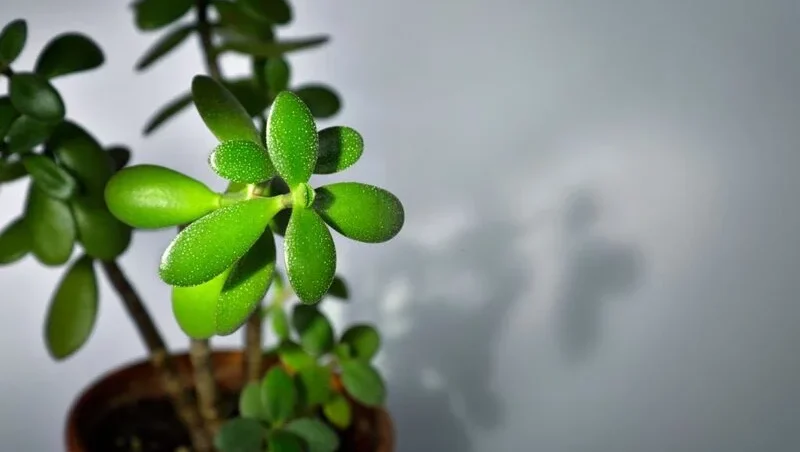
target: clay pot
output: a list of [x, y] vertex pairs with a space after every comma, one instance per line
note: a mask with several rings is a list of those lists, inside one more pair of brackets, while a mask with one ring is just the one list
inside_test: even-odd
[[[80, 395], [69, 411], [65, 434], [67, 452], [87, 452], [86, 427], [104, 416], [111, 408], [144, 399], [156, 399], [165, 397], [159, 380], [148, 360], [142, 360], [120, 368], [96, 380]], [[368, 408], [356, 405], [354, 413], [353, 431], [367, 433], [374, 439], [375, 449], [361, 448], [348, 452], [394, 452], [394, 431], [391, 417], [385, 409]], [[243, 368], [243, 356], [241, 351], [214, 351], [212, 359], [215, 375], [220, 392], [239, 392], [244, 385]], [[188, 389], [192, 384], [192, 371], [189, 357], [186, 353], [173, 356]], [[269, 361], [264, 363], [265, 370], [277, 362]]]

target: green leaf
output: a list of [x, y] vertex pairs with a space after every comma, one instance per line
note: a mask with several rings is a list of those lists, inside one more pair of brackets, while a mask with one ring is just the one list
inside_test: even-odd
[[230, 181], [248, 184], [255, 184], [268, 180], [275, 174], [275, 170], [270, 161], [267, 151], [260, 145], [251, 141], [237, 140], [222, 142], [213, 150], [209, 157], [209, 164], [213, 171], [222, 177]]
[[292, 12], [290, 7], [285, 0], [239, 0], [239, 3], [244, 11], [253, 17], [268, 23], [272, 23], [282, 25], [288, 24], [292, 18]]
[[379, 349], [381, 343], [380, 336], [376, 329], [370, 325], [358, 324], [352, 326], [345, 331], [339, 341], [348, 345], [351, 352], [351, 357], [366, 361], [370, 361], [375, 356]]
[[186, 93], [177, 97], [161, 108], [148, 122], [143, 131], [144, 135], [149, 135], [162, 126], [167, 121], [179, 113], [193, 103], [191, 93]]
[[261, 384], [254, 382], [250, 382], [245, 386], [240, 395], [239, 400], [239, 410], [242, 417], [256, 419], [265, 419], [265, 414], [261, 399]]
[[243, 257], [236, 264], [219, 297], [216, 314], [216, 333], [222, 335], [228, 335], [238, 330], [258, 307], [266, 294], [271, 283], [276, 261], [276, 252], [273, 234], [270, 230], [262, 230], [261, 236]]
[[385, 400], [385, 385], [383, 379], [375, 368], [367, 362], [359, 360], [350, 360], [341, 362], [341, 376], [343, 385], [349, 394], [357, 401], [367, 406], [378, 406], [383, 404]]
[[6, 135], [6, 140], [10, 153], [19, 153], [28, 151], [45, 142], [53, 132], [58, 123], [53, 123], [41, 121], [28, 116], [23, 115], [18, 117], [11, 125]]
[[186, 14], [190, 10], [194, 4], [194, 0], [138, 0], [133, 5], [136, 26], [141, 30], [148, 31], [159, 29], [176, 21]]
[[178, 286], [190, 286], [203, 283], [218, 275], [244, 255], [259, 238], [276, 212], [282, 208], [280, 200], [273, 198], [255, 198], [221, 208], [192, 223], [178, 235], [164, 252], [159, 269], [160, 278], [168, 284]]
[[285, 430], [293, 433], [302, 438], [306, 443], [308, 447], [308, 452], [335, 452], [339, 447], [339, 438], [335, 431], [318, 419], [310, 418], [301, 418], [293, 421], [286, 425]]
[[233, 52], [258, 57], [272, 58], [277, 57], [293, 52], [309, 49], [320, 46], [329, 40], [328, 36], [315, 36], [306, 38], [286, 39], [281, 41], [263, 42], [239, 39], [230, 39], [221, 46], [220, 53], [227, 52]]
[[298, 297], [303, 303], [313, 304], [321, 300], [331, 286], [336, 271], [336, 252], [334, 243], [329, 230], [320, 217], [312, 210], [296, 208], [292, 211], [284, 242], [285, 262], [287, 275], [291, 285]]
[[270, 312], [272, 329], [277, 337], [281, 342], [290, 338], [290, 330], [287, 316], [282, 306], [276, 306]]
[[[278, 213], [270, 224], [271, 229], [277, 234], [281, 236], [285, 236], [286, 229], [288, 226], [292, 209], [287, 209]], [[268, 184], [266, 187], [268, 196], [274, 196], [291, 193], [285, 182], [279, 177], [274, 177]]]
[[6, 24], [0, 32], [0, 70], [7, 68], [10, 64], [14, 62], [21, 53], [24, 48], [27, 38], [27, 24], [25, 20], [21, 19], [17, 19]]
[[202, 75], [193, 77], [192, 86], [192, 96], [197, 110], [206, 126], [220, 141], [239, 140], [250, 141], [261, 144], [260, 136], [250, 116], [242, 105], [228, 89], [210, 77]]
[[56, 129], [49, 141], [47, 147], [53, 152], [61, 166], [69, 170], [78, 179], [86, 194], [102, 200], [104, 193], [105, 187], [114, 172], [113, 163], [111, 159], [95, 138], [80, 126], [70, 121], [64, 121]]
[[287, 431], [279, 430], [275, 430], [270, 433], [268, 440], [267, 451], [270, 452], [307, 452], [302, 439], [296, 435]]
[[9, 88], [11, 102], [19, 112], [44, 122], [54, 122], [62, 120], [65, 115], [65, 107], [62, 97], [49, 81], [37, 74], [26, 72], [17, 72], [10, 77]]
[[287, 89], [291, 75], [291, 69], [286, 59], [281, 57], [274, 57], [267, 60], [265, 67], [265, 73], [268, 87], [273, 96], [282, 91]]
[[378, 243], [388, 241], [398, 234], [404, 223], [404, 209], [399, 199], [389, 192], [381, 188], [366, 184], [354, 182], [341, 182], [320, 187], [316, 190], [316, 194], [314, 207], [329, 226], [344, 236], [357, 241], [369, 243]]
[[12, 222], [0, 232], [0, 265], [13, 263], [23, 258], [31, 251], [32, 241], [30, 231], [23, 217], [20, 217]]
[[337, 393], [323, 405], [323, 413], [330, 423], [336, 427], [343, 430], [348, 428], [352, 422], [352, 408], [348, 400], [342, 395]]
[[4, 161], [0, 162], [0, 183], [8, 183], [19, 179], [27, 175], [27, 171], [24, 166], [21, 160], [14, 161]]
[[298, 388], [299, 398], [303, 406], [307, 409], [311, 409], [326, 402], [329, 398], [331, 393], [331, 380], [332, 374], [330, 369], [324, 366], [316, 365], [300, 369], [297, 375]]
[[102, 65], [105, 60], [104, 54], [98, 45], [90, 38], [84, 34], [70, 32], [58, 35], [49, 41], [39, 55], [36, 61], [34, 72], [44, 78], [49, 79], [61, 76], [94, 69]]
[[363, 152], [364, 144], [362, 136], [355, 130], [351, 128], [342, 126], [325, 128], [319, 132], [319, 147], [317, 160], [314, 173], [319, 174], [333, 174], [344, 170], [348, 168], [358, 161]]
[[211, 4], [216, 9], [219, 16], [219, 21], [222, 28], [220, 32], [225, 35], [233, 35], [235, 39], [250, 38], [260, 41], [272, 41], [274, 38], [272, 27], [252, 17], [244, 12], [240, 4], [221, 0], [212, 0]]
[[254, 83], [252, 78], [247, 78], [243, 79], [237, 79], [225, 82], [224, 85], [243, 107], [250, 117], [260, 116], [265, 111], [269, 104], [269, 100], [266, 92]]
[[9, 97], [5, 96], [0, 97], [0, 143], [3, 139], [13, 123], [20, 115], [20, 114], [13, 106]]
[[142, 56], [136, 64], [136, 70], [141, 71], [146, 69], [183, 43], [192, 33], [196, 28], [196, 24], [189, 24], [174, 28], [157, 40]]
[[131, 151], [127, 147], [121, 146], [112, 146], [107, 149], [107, 151], [112, 161], [112, 165], [115, 172], [120, 170], [126, 166], [130, 160], [131, 155]]
[[130, 244], [132, 237], [132, 231], [130, 227], [120, 221], [107, 210], [102, 198], [98, 200], [80, 196], [70, 201], [77, 231], [77, 239], [89, 256], [105, 261], [111, 261], [124, 253]]
[[317, 364], [315, 358], [306, 352], [300, 345], [289, 340], [283, 340], [278, 349], [278, 355], [283, 365], [295, 371]]
[[316, 162], [318, 146], [318, 137], [315, 123], [310, 111], [300, 98], [285, 90], [276, 97], [267, 119], [266, 132], [267, 147], [271, 159], [278, 173], [292, 189], [298, 184], [308, 182], [313, 172]]
[[344, 300], [349, 299], [349, 290], [347, 285], [343, 278], [339, 276], [335, 276], [331, 285], [328, 291], [328, 295], [337, 298]]
[[205, 283], [193, 286], [182, 287], [172, 286], [172, 308], [176, 321], [183, 332], [192, 339], [207, 339], [216, 334], [216, 317], [220, 294], [232, 270], [232, 266]]
[[220, 428], [214, 439], [214, 447], [222, 452], [263, 452], [265, 437], [265, 431], [258, 420], [247, 418], [235, 418], [225, 422]]
[[339, 343], [334, 346], [333, 353], [337, 359], [341, 361], [348, 360], [352, 358], [352, 353], [348, 344]]
[[332, 350], [335, 342], [333, 329], [327, 317], [314, 306], [298, 304], [294, 308], [292, 318], [292, 323], [300, 338], [300, 342], [304, 350], [314, 356], [320, 356]]
[[168, 168], [154, 165], [136, 165], [122, 169], [111, 178], [105, 188], [105, 199], [110, 211], [119, 219], [128, 225], [139, 228], [152, 229], [181, 225], [191, 222], [217, 209], [220, 205], [221, 195], [212, 191], [200, 181]]
[[337, 93], [327, 86], [315, 84], [309, 84], [296, 88], [293, 92], [301, 98], [308, 107], [315, 118], [322, 119], [330, 118], [338, 112], [341, 106], [341, 101]]
[[297, 395], [296, 388], [291, 376], [287, 373], [281, 367], [275, 366], [268, 371], [262, 382], [262, 405], [264, 406], [267, 417], [274, 423], [279, 423], [284, 422], [292, 416], [297, 406]]
[[48, 350], [52, 357], [58, 360], [64, 359], [77, 351], [87, 341], [93, 330], [97, 316], [98, 304], [98, 288], [92, 259], [87, 256], [82, 256], [72, 264], [60, 282], [49, 307], [45, 328], [45, 337]]
[[28, 194], [25, 217], [31, 233], [33, 254], [42, 263], [49, 266], [61, 265], [67, 262], [72, 253], [76, 237], [76, 228], [70, 208], [65, 202], [49, 196], [35, 185], [31, 183]]
[[51, 159], [42, 155], [32, 154], [23, 156], [22, 161], [27, 171], [39, 188], [52, 197], [63, 200], [69, 199], [75, 193], [76, 187], [76, 181], [69, 173], [59, 166]]

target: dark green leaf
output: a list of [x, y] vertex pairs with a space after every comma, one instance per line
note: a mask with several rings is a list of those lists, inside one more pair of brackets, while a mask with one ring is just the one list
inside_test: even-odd
[[13, 106], [9, 97], [5, 96], [0, 97], [0, 143], [2, 141], [12, 124], [20, 115], [20, 114]]
[[220, 19], [219, 21], [222, 27], [219, 31], [224, 35], [231, 35], [233, 39], [240, 40], [244, 38], [251, 38], [257, 41], [272, 41], [274, 37], [272, 29], [269, 25], [252, 17], [244, 12], [240, 4], [221, 0], [213, 0], [212, 4], [219, 14]]
[[12, 21], [4, 26], [0, 33], [0, 70], [4, 69], [14, 62], [21, 53], [25, 45], [27, 38], [27, 24], [25, 20], [21, 19], [17, 19]]
[[260, 144], [244, 140], [236, 140], [234, 141], [223, 141], [213, 150], [209, 157], [209, 164], [214, 172], [220, 176], [230, 181], [248, 184], [255, 184], [268, 180], [275, 174], [275, 170], [270, 161], [267, 151]]
[[12, 222], [0, 232], [0, 264], [4, 265], [18, 261], [28, 254], [31, 250], [32, 242], [29, 228], [23, 218], [21, 217]]
[[331, 286], [336, 271], [336, 252], [334, 243], [329, 230], [320, 217], [313, 210], [296, 208], [292, 211], [284, 242], [285, 260], [287, 275], [291, 285], [300, 300], [307, 304], [313, 304], [321, 300]]
[[253, 17], [265, 22], [284, 25], [290, 22], [292, 18], [292, 12], [290, 7], [285, 0], [239, 0], [239, 3], [242, 7], [244, 11]]
[[297, 395], [296, 388], [291, 376], [279, 366], [275, 366], [268, 371], [262, 382], [262, 405], [264, 406], [267, 417], [274, 423], [284, 422], [290, 418], [294, 413], [297, 406]]
[[319, 145], [318, 156], [314, 173], [319, 174], [331, 174], [342, 171], [348, 168], [358, 161], [363, 152], [364, 144], [362, 136], [355, 130], [348, 127], [338, 126], [324, 129], [319, 132]]
[[27, 175], [27, 171], [24, 166], [21, 160], [9, 161], [0, 162], [0, 183], [5, 183], [14, 181]]
[[370, 361], [378, 351], [381, 343], [380, 336], [376, 329], [370, 325], [358, 324], [352, 326], [345, 331], [341, 338], [341, 343], [348, 344], [352, 357], [366, 361]]
[[265, 431], [258, 420], [247, 418], [234, 418], [224, 423], [220, 428], [214, 440], [214, 446], [221, 452], [263, 452], [265, 437]]
[[319, 187], [316, 191], [314, 207], [329, 226], [344, 236], [354, 240], [369, 243], [378, 243], [388, 241], [398, 234], [404, 223], [404, 209], [399, 199], [389, 192], [381, 188], [366, 184], [354, 182], [342, 182]]
[[265, 111], [269, 104], [269, 100], [265, 92], [254, 83], [252, 79], [249, 78], [245, 79], [239, 79], [225, 82], [225, 86], [241, 104], [247, 113], [252, 117], [260, 116]]
[[191, 93], [186, 93], [174, 99], [160, 109], [147, 123], [143, 131], [144, 135], [148, 135], [152, 133], [167, 121], [192, 104], [192, 98]]
[[140, 29], [147, 31], [159, 29], [176, 21], [186, 14], [190, 10], [194, 4], [194, 0], [138, 0], [132, 5], [134, 10], [136, 26]]
[[278, 352], [281, 362], [287, 367], [296, 371], [316, 364], [315, 358], [309, 354], [298, 344], [288, 340], [284, 340], [279, 347]]
[[271, 432], [268, 439], [267, 452], [307, 452], [303, 440], [296, 435], [287, 431], [280, 430], [276, 430]]
[[65, 202], [49, 196], [35, 185], [31, 183], [28, 194], [25, 217], [31, 233], [32, 245], [32, 251], [39, 261], [48, 266], [54, 266], [63, 264], [67, 262], [72, 253], [76, 237], [76, 228], [70, 208]]
[[314, 84], [305, 85], [293, 90], [303, 101], [308, 107], [315, 118], [323, 119], [330, 118], [338, 112], [341, 106], [341, 101], [337, 93], [327, 86]]
[[58, 123], [53, 123], [41, 121], [28, 116], [23, 115], [18, 117], [12, 124], [6, 135], [6, 142], [11, 153], [19, 153], [28, 151], [45, 142], [50, 136], [56, 127]]
[[290, 338], [290, 331], [287, 316], [282, 306], [276, 306], [270, 310], [271, 324], [272, 328], [277, 338], [281, 341], [286, 340]]
[[282, 91], [287, 89], [291, 75], [291, 69], [286, 59], [282, 57], [276, 57], [272, 58], [269, 58], [265, 67], [265, 73], [268, 87], [273, 96]]
[[330, 423], [336, 427], [343, 430], [348, 428], [352, 422], [352, 409], [349, 401], [342, 394], [336, 394], [326, 402], [323, 407], [323, 413]]
[[196, 28], [196, 24], [190, 24], [177, 27], [169, 31], [155, 42], [143, 55], [136, 64], [136, 70], [141, 71], [149, 67], [185, 41], [192, 33]]
[[96, 277], [92, 259], [87, 256], [81, 256], [69, 269], [60, 282], [52, 300], [47, 315], [45, 333], [47, 348], [52, 357], [59, 360], [68, 357], [78, 350], [87, 340], [91, 334], [96, 320], [98, 307], [98, 293]]
[[239, 407], [240, 415], [245, 418], [260, 419], [265, 419], [265, 414], [261, 399], [261, 386], [259, 383], [251, 382], [245, 386], [240, 395], [239, 400]]
[[343, 278], [339, 276], [335, 276], [329, 290], [328, 291], [328, 295], [344, 300], [349, 299], [349, 290], [347, 285]]
[[47, 43], [37, 59], [34, 72], [47, 79], [90, 70], [101, 66], [105, 60], [103, 52], [97, 44], [89, 37], [79, 33], [65, 33], [55, 37]]
[[22, 161], [27, 171], [39, 188], [54, 198], [65, 200], [70, 198], [75, 193], [76, 187], [76, 181], [69, 173], [59, 166], [51, 159], [42, 155], [32, 154], [23, 156]]
[[308, 182], [315, 168], [318, 149], [318, 136], [314, 120], [306, 105], [295, 94], [285, 91], [277, 95], [267, 118], [266, 133], [267, 148], [272, 162], [282, 179], [293, 189], [298, 184]]
[[241, 104], [230, 91], [213, 79], [207, 76], [199, 75], [194, 77], [192, 84], [192, 96], [197, 110], [207, 127], [220, 141], [237, 140], [246, 140], [261, 144], [261, 138], [250, 116]]
[[308, 452], [335, 452], [339, 447], [339, 438], [335, 431], [318, 419], [310, 418], [301, 418], [288, 423], [284, 429], [295, 434], [302, 438], [306, 443], [308, 447]]
[[320, 356], [332, 350], [334, 343], [334, 334], [333, 329], [327, 317], [314, 306], [298, 304], [294, 308], [292, 318], [292, 323], [300, 338], [300, 342], [303, 348], [309, 353], [314, 356]]
[[297, 375], [298, 389], [299, 397], [303, 406], [307, 409], [311, 409], [322, 404], [329, 399], [331, 391], [331, 379], [332, 375], [331, 370], [327, 367], [319, 365], [304, 368], [299, 370]]
[[120, 221], [108, 211], [102, 199], [91, 199], [84, 196], [80, 196], [70, 201], [77, 231], [77, 239], [89, 256], [106, 261], [112, 260], [124, 253], [130, 244], [132, 236], [132, 231], [130, 227]]
[[126, 166], [129, 161], [131, 156], [131, 152], [128, 148], [123, 146], [118, 145], [116, 146], [112, 146], [107, 149], [108, 154], [112, 161], [113, 168], [115, 172], [120, 170]]
[[19, 112], [45, 122], [54, 122], [62, 120], [65, 115], [65, 107], [60, 94], [45, 78], [33, 73], [22, 72], [13, 74], [10, 78], [9, 87], [11, 102]]
[[327, 42], [329, 38], [326, 36], [314, 36], [316, 37], [289, 39], [280, 41], [264, 42], [253, 41], [247, 40], [231, 39], [222, 45], [220, 52], [224, 52], [229, 51], [259, 57], [264, 57], [269, 58], [276, 57], [301, 50], [310, 49], [321, 45]]
[[385, 385], [383, 379], [375, 368], [367, 362], [359, 360], [349, 360], [341, 362], [342, 382], [348, 393], [356, 400], [367, 406], [378, 406], [383, 404], [385, 400]]
[[54, 132], [47, 146], [57, 158], [59, 163], [73, 174], [77, 178], [86, 194], [98, 199], [102, 199], [105, 187], [114, 172], [112, 161], [96, 139], [84, 129], [72, 121], [63, 121]]

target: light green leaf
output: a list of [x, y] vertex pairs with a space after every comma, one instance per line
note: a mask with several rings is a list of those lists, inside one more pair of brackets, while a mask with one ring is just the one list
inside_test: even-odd
[[196, 24], [189, 24], [177, 27], [169, 31], [157, 40], [142, 56], [136, 63], [136, 70], [143, 71], [158, 61], [170, 52], [175, 49], [184, 42], [196, 29]]
[[64, 359], [77, 351], [88, 339], [94, 327], [97, 315], [98, 305], [98, 293], [96, 277], [92, 259], [87, 256], [81, 256], [69, 269], [60, 282], [48, 310], [45, 329], [45, 337], [48, 350], [52, 357], [58, 360]]
[[300, 418], [293, 421], [286, 425], [285, 430], [294, 433], [303, 439], [306, 443], [308, 447], [308, 452], [335, 452], [339, 447], [339, 438], [335, 431], [318, 419], [310, 418]]
[[228, 89], [210, 77], [198, 74], [192, 81], [192, 97], [197, 110], [207, 127], [220, 141], [239, 140], [245, 140], [261, 144], [260, 136], [250, 116], [242, 105]]
[[308, 182], [315, 167], [319, 140], [314, 120], [307, 106], [295, 94], [285, 91], [277, 95], [267, 118], [266, 133], [267, 147], [272, 162], [279, 174], [291, 189], [298, 184]]
[[235, 418], [225, 422], [220, 428], [214, 439], [214, 447], [221, 452], [263, 452], [266, 434], [265, 430], [257, 420], [248, 418]]
[[240, 395], [239, 400], [239, 410], [242, 417], [246, 418], [259, 419], [266, 419], [261, 398], [261, 384], [254, 382], [250, 382], [245, 386]]
[[224, 141], [213, 150], [209, 157], [209, 165], [216, 174], [230, 181], [248, 184], [255, 184], [268, 180], [275, 174], [275, 170], [269, 158], [267, 151], [260, 144], [250, 141], [240, 140]]
[[52, 197], [63, 200], [69, 199], [75, 193], [76, 187], [76, 181], [69, 173], [59, 166], [51, 159], [42, 155], [33, 154], [23, 156], [22, 161], [27, 171], [39, 188]]
[[35, 185], [31, 184], [28, 193], [25, 216], [31, 235], [33, 253], [39, 261], [48, 266], [54, 266], [63, 264], [67, 262], [72, 253], [76, 237], [76, 228], [70, 208], [65, 202], [49, 196]]
[[105, 60], [104, 54], [98, 45], [90, 38], [84, 34], [70, 32], [58, 35], [49, 41], [37, 58], [34, 72], [42, 77], [49, 79], [61, 76], [94, 69], [102, 65]]
[[268, 371], [262, 382], [261, 391], [262, 401], [267, 417], [274, 423], [286, 422], [294, 413], [297, 406], [297, 395], [296, 388], [291, 376], [278, 366], [274, 366]]
[[206, 282], [198, 285], [183, 287], [172, 286], [172, 308], [176, 321], [183, 332], [192, 339], [207, 339], [216, 334], [216, 317], [220, 294], [232, 270], [232, 267]]
[[323, 413], [328, 420], [332, 424], [336, 427], [343, 430], [348, 428], [352, 422], [352, 408], [349, 401], [342, 394], [336, 394], [323, 405]]
[[32, 241], [30, 231], [23, 217], [20, 217], [13, 221], [0, 232], [0, 265], [4, 265], [13, 263], [23, 258], [31, 251]]
[[300, 343], [305, 351], [314, 356], [320, 356], [332, 350], [334, 343], [334, 333], [331, 324], [325, 315], [314, 306], [298, 304], [294, 308], [292, 318], [292, 323], [300, 338]]
[[0, 70], [4, 69], [14, 62], [21, 53], [24, 48], [27, 38], [27, 24], [25, 20], [21, 19], [17, 19], [6, 24], [0, 32]]
[[335, 115], [341, 107], [341, 101], [339, 96], [334, 90], [327, 86], [316, 84], [309, 84], [299, 87], [293, 92], [300, 97], [307, 106], [315, 118], [322, 119], [326, 119]]
[[366, 184], [354, 182], [342, 182], [319, 187], [316, 192], [314, 208], [331, 228], [350, 239], [368, 243], [378, 243], [388, 241], [398, 234], [404, 223], [404, 209], [398, 198], [391, 193], [381, 188]]
[[133, 5], [136, 26], [141, 30], [148, 31], [159, 29], [176, 21], [186, 14], [190, 10], [194, 4], [194, 0], [137, 0]]
[[342, 382], [347, 392], [356, 400], [367, 406], [378, 406], [383, 404], [385, 400], [385, 384], [382, 378], [376, 369], [367, 362], [359, 360], [349, 360], [341, 362], [341, 373]]
[[342, 126], [325, 128], [319, 132], [319, 145], [318, 156], [314, 173], [317, 174], [333, 174], [344, 170], [348, 168], [358, 161], [363, 152], [364, 144], [362, 136], [355, 130], [351, 128]]
[[17, 72], [10, 77], [9, 88], [11, 102], [19, 112], [45, 122], [56, 122], [62, 120], [65, 115], [65, 107], [62, 97], [49, 81], [37, 74], [26, 72]]
[[334, 243], [329, 230], [322, 220], [314, 211], [308, 209], [294, 208], [292, 212], [284, 241], [286, 272], [291, 285], [300, 300], [307, 304], [313, 304], [321, 300], [331, 286], [336, 271], [336, 252]]
[[146, 136], [151, 134], [169, 120], [193, 103], [191, 93], [186, 93], [177, 97], [164, 106], [152, 116], [145, 126], [143, 133]]

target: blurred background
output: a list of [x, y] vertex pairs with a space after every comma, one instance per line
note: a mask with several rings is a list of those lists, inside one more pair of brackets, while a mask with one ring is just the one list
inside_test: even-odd
[[[361, 162], [334, 180], [352, 179], [383, 186], [398, 195], [406, 207], [407, 223], [399, 236], [383, 246], [361, 244], [337, 237], [341, 272], [350, 282], [353, 299], [347, 306], [328, 301], [326, 309], [338, 322], [375, 321], [382, 330], [385, 345], [378, 364], [386, 373], [400, 452], [435, 451], [653, 452], [666, 451], [727, 452], [800, 450], [800, 392], [798, 274], [800, 215], [800, 181], [794, 177], [800, 162], [800, 4], [795, 0], [589, 0], [405, 1], [401, 2], [293, 0], [296, 21], [280, 36], [332, 35], [329, 45], [290, 56], [296, 82], [321, 81], [334, 86], [344, 99], [343, 112], [323, 125], [346, 124], [361, 131], [367, 146]], [[147, 119], [163, 103], [188, 89], [192, 76], [204, 71], [195, 41], [142, 75], [132, 65], [156, 37], [136, 32], [127, 1], [81, 0], [4, 0], [1, 20], [28, 19], [30, 40], [19, 67], [31, 67], [39, 49], [56, 33], [78, 30], [98, 39], [108, 58], [102, 69], [56, 81], [67, 102], [67, 112], [106, 144], [123, 143], [135, 150], [132, 162], [171, 166], [221, 189], [223, 182], [209, 170], [205, 157], [216, 142], [191, 109], [147, 139], [140, 134]], [[47, 302], [61, 274], [29, 259], [0, 271], [3, 311], [0, 321], [0, 451], [62, 451], [64, 417], [75, 395], [103, 372], [144, 355], [144, 349], [110, 287], [103, 283], [101, 313], [93, 338], [77, 355], [58, 365], [47, 356], [41, 335]], [[173, 231], [139, 233], [122, 261], [175, 349], [187, 346], [171, 314], [168, 287], [156, 278], [157, 262]], [[26, 184], [13, 184], [0, 192], [0, 223], [5, 224], [21, 210]], [[244, 59], [224, 59], [225, 74], [246, 73]], [[239, 334], [214, 341], [218, 345], [240, 345]]]

